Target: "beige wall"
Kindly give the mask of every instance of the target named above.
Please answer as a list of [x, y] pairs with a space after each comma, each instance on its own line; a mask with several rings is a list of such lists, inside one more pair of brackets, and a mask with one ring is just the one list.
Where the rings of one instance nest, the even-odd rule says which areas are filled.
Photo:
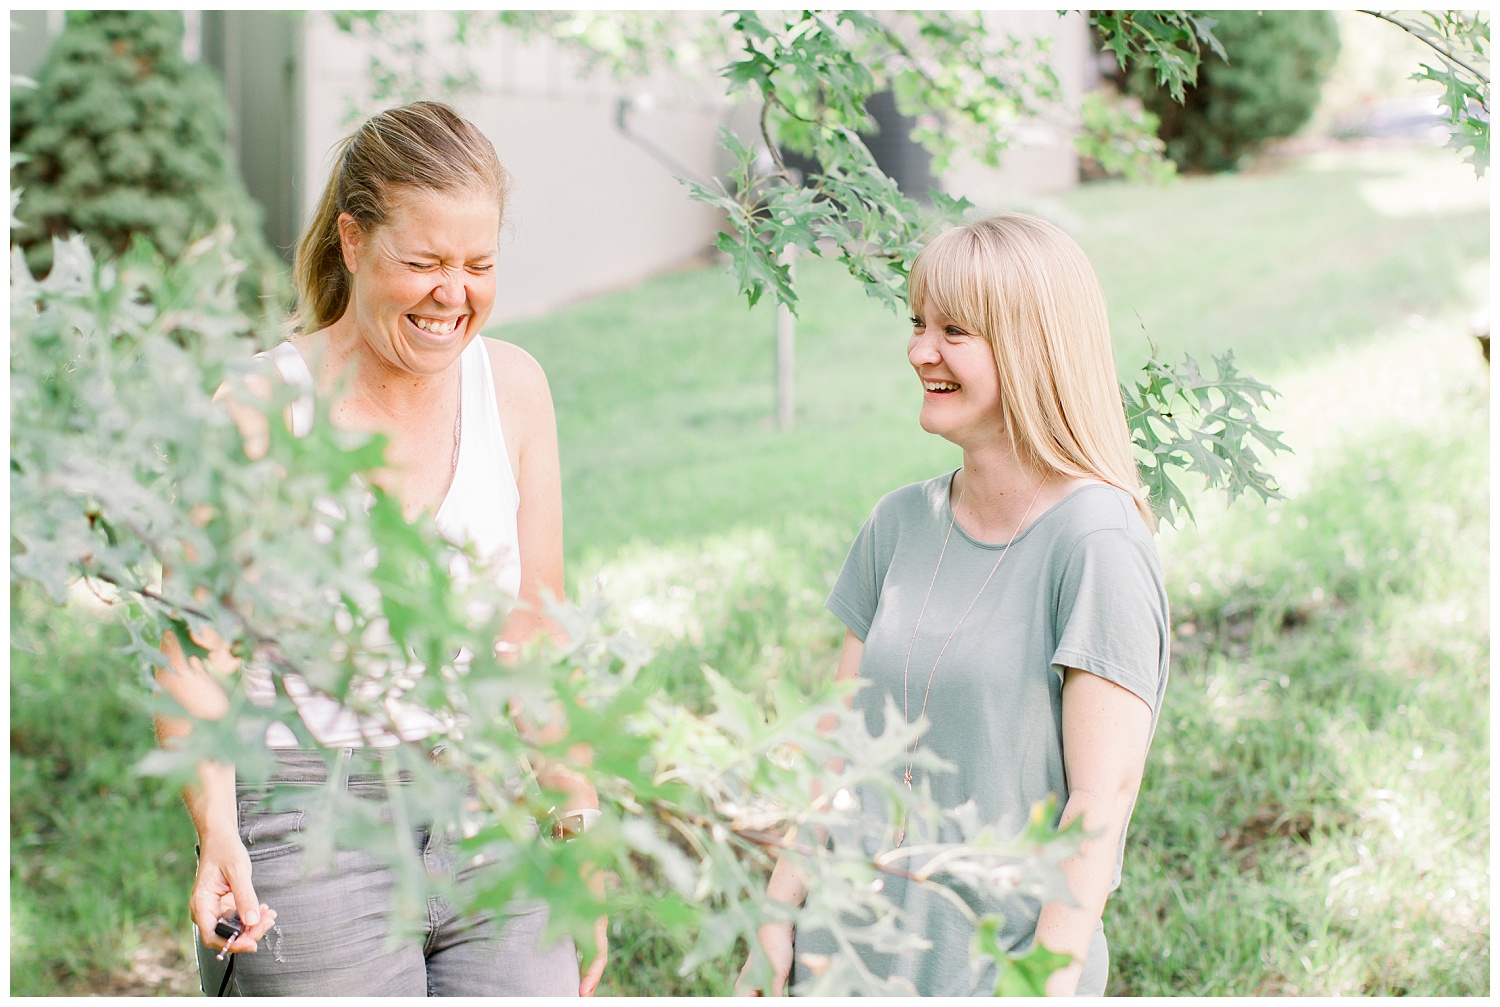
[[973, 161], [960, 161], [942, 177], [945, 192], [966, 197], [981, 211], [1005, 210], [1036, 196], [1055, 194], [1077, 186], [1079, 175], [1079, 159], [1072, 141], [1077, 130], [1076, 107], [1083, 94], [1097, 86], [1098, 75], [1085, 18], [1076, 10], [1060, 18], [1055, 10], [987, 12], [986, 20], [991, 29], [1023, 37], [1051, 36], [1051, 64], [1061, 83], [1067, 108], [1047, 117], [1027, 122], [1019, 132], [1018, 142], [1007, 151], [998, 170]]

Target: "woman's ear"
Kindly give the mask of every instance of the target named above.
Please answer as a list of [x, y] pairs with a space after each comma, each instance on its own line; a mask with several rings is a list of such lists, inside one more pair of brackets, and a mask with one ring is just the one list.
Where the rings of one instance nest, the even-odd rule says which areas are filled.
[[347, 211], [339, 214], [337, 222], [342, 254], [345, 265], [350, 273], [357, 272], [357, 253], [360, 246], [362, 235], [358, 222]]

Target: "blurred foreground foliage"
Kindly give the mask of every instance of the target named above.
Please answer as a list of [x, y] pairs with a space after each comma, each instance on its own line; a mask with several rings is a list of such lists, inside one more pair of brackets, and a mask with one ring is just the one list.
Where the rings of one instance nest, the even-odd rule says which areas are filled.
[[[546, 900], [554, 932], [568, 932], [587, 950], [593, 918], [606, 909], [583, 879], [586, 865], [601, 865], [633, 899], [648, 895], [658, 920], [674, 938], [693, 944], [682, 968], [726, 957], [765, 920], [794, 911], [764, 902], [764, 875], [775, 853], [798, 860], [815, 895], [795, 915], [801, 925], [829, 928], [851, 947], [871, 942], [902, 949], [916, 940], [874, 883], [883, 872], [901, 872], [942, 891], [958, 884], [988, 892], [996, 912], [1020, 898], [1068, 898], [1058, 862], [1076, 848], [1080, 831], [1055, 832], [1055, 807], [1017, 835], [976, 819], [970, 806], [945, 811], [896, 784], [896, 770], [918, 729], [893, 714], [886, 734], [873, 738], [843, 704], [848, 688], [773, 686], [764, 704], [705, 667], [703, 701], [690, 705], [656, 688], [642, 641], [605, 627], [608, 606], [598, 597], [552, 608], [569, 643], [538, 642], [513, 663], [501, 662], [494, 645], [511, 605], [469, 551], [470, 576], [428, 519], [406, 523], [397, 504], [363, 478], [382, 463], [382, 441], [333, 430], [323, 401], [311, 435], [295, 438], [280, 419], [290, 391], [245, 404], [266, 411], [272, 437], [265, 458], [247, 460], [239, 431], [212, 397], [221, 384], [236, 391], [255, 364], [242, 351], [252, 326], [234, 305], [237, 264], [221, 230], [169, 263], [140, 240], [119, 260], [96, 261], [81, 236], [55, 243], [50, 274], [36, 281], [18, 248], [12, 254], [12, 585], [63, 606], [80, 583], [111, 600], [142, 674], [164, 663], [155, 641], [169, 628], [201, 659], [191, 634], [211, 626], [244, 663], [267, 670], [276, 687], [268, 706], [252, 702], [245, 674], [223, 677], [231, 712], [220, 721], [199, 720], [180, 746], [146, 756], [138, 769], [182, 785], [205, 757], [231, 763], [242, 782], [263, 782], [275, 764], [263, 741], [270, 722], [283, 722], [314, 748], [285, 684], [292, 673], [389, 731], [394, 700], [424, 707], [447, 726], [442, 735], [400, 745], [394, 762], [414, 783], [394, 790], [394, 822], [341, 792], [321, 791], [299, 839], [315, 862], [340, 845], [364, 848], [399, 872], [403, 912], [417, 911], [435, 885], [397, 823], [426, 822], [462, 835], [461, 849], [492, 864], [468, 907], [496, 911], [521, 896]], [[541, 841], [534, 830], [559, 799], [513, 771], [535, 754], [569, 765], [581, 742], [606, 815], [599, 825], [571, 844]], [[955, 822], [963, 844], [905, 847], [899, 859], [813, 838], [837, 830], [859, 834], [898, 815]], [[903, 980], [876, 981], [852, 955], [835, 960], [813, 983], [815, 993], [898, 992]], [[513, 718], [521, 711], [558, 710], [565, 727], [544, 745], [523, 742]], [[996, 947], [1000, 984], [1036, 975], [1035, 953]], [[156, 710], [186, 716], [161, 696]], [[942, 853], [941, 876], [923, 866]]]

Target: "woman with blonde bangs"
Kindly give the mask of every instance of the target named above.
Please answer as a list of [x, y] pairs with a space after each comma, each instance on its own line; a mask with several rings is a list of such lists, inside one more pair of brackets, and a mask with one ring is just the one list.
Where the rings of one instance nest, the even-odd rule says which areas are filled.
[[[836, 678], [867, 681], [852, 702], [872, 732], [881, 732], [888, 703], [928, 725], [916, 743], [954, 768], [930, 774], [910, 761], [899, 776], [908, 788], [927, 787], [943, 809], [975, 801], [982, 820], [1016, 835], [1025, 828], [1032, 805], [1056, 795], [1058, 825], [1081, 818], [1090, 837], [1063, 867], [1075, 904], [963, 894], [975, 913], [1002, 913], [1001, 944], [1018, 953], [1036, 942], [1073, 960], [1048, 980], [1048, 995], [1103, 995], [1109, 956], [1101, 921], [1106, 898], [1117, 885], [1125, 835], [1168, 678], [1168, 614], [1152, 519], [1136, 473], [1116, 375], [1103, 294], [1084, 253], [1060, 228], [1034, 217], [1009, 212], [950, 229], [932, 240], [914, 262], [908, 287], [913, 319], [907, 357], [923, 389], [920, 426], [962, 447], [964, 465], [954, 472], [893, 491], [880, 500], [853, 545], [826, 605], [847, 627]], [[916, 884], [890, 875], [883, 889], [931, 948], [899, 955], [865, 953], [865, 964], [877, 977], [905, 979], [921, 995], [990, 995], [996, 982], [994, 962], [971, 963], [972, 925], [953, 904]], [[789, 923], [762, 926], [759, 938], [776, 975], [770, 994], [799, 981], [803, 955], [836, 953], [828, 933], [796, 933]], [[863, 840], [868, 854], [910, 842], [959, 842], [957, 833], [907, 837], [902, 823], [872, 822]], [[783, 860], [769, 882], [769, 897], [798, 906], [806, 896], [805, 881]]]

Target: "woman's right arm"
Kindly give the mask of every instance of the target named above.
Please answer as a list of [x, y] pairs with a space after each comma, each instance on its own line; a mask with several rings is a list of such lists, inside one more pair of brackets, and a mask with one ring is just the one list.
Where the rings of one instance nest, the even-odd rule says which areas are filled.
[[[276, 913], [255, 899], [248, 853], [239, 838], [233, 765], [205, 760], [198, 765], [198, 783], [184, 788], [183, 797], [199, 839], [198, 871], [190, 897], [190, 914], [206, 947], [225, 948], [226, 941], [215, 933], [216, 920], [234, 908], [247, 929], [228, 946], [231, 952], [255, 952], [257, 942], [274, 921]], [[165, 632], [160, 647], [168, 666], [156, 669], [156, 681], [190, 716], [205, 720], [220, 720], [230, 708], [223, 686], [198, 658], [186, 656], [174, 632]], [[223, 385], [214, 398], [226, 406], [245, 440], [247, 455], [253, 459], [265, 455], [270, 434], [263, 413], [235, 401]], [[233, 674], [240, 664], [229, 651], [226, 642], [210, 629], [194, 634], [194, 639], [209, 652], [208, 660], [217, 674]], [[154, 719], [158, 744], [166, 749], [193, 730], [191, 721], [159, 714]], [[252, 375], [248, 383], [251, 393], [266, 399], [272, 388], [262, 375]]]
[[[736, 992], [749, 996], [783, 995], [793, 962], [794, 927], [791, 921], [777, 921], [760, 925], [758, 932], [759, 942], [772, 967], [770, 990], [749, 984], [750, 961], [743, 967]], [[767, 899], [799, 908], [806, 900], [807, 882], [789, 859], [778, 858], [767, 886]], [[863, 650], [863, 640], [847, 629], [835, 678], [837, 682], [845, 682], [857, 677]], [[832, 731], [834, 725], [826, 722], [819, 727]]]
[[[206, 947], [223, 948], [226, 942], [214, 932], [217, 919], [234, 908], [247, 929], [228, 948], [235, 952], [254, 952], [260, 938], [274, 922], [275, 912], [257, 900], [252, 884], [249, 856], [238, 834], [234, 766], [205, 760], [198, 765], [198, 783], [184, 788], [184, 799], [199, 839], [198, 870], [190, 898], [190, 914]], [[161, 687], [191, 716], [206, 720], [220, 719], [228, 712], [228, 699], [223, 689], [199, 659], [186, 657], [175, 634], [168, 630], [160, 645], [169, 667], [157, 671], [156, 678]], [[192, 731], [191, 721], [157, 714], [155, 724], [159, 744], [165, 749]], [[203, 643], [216, 670], [235, 672], [238, 663], [217, 634], [206, 634]]]

